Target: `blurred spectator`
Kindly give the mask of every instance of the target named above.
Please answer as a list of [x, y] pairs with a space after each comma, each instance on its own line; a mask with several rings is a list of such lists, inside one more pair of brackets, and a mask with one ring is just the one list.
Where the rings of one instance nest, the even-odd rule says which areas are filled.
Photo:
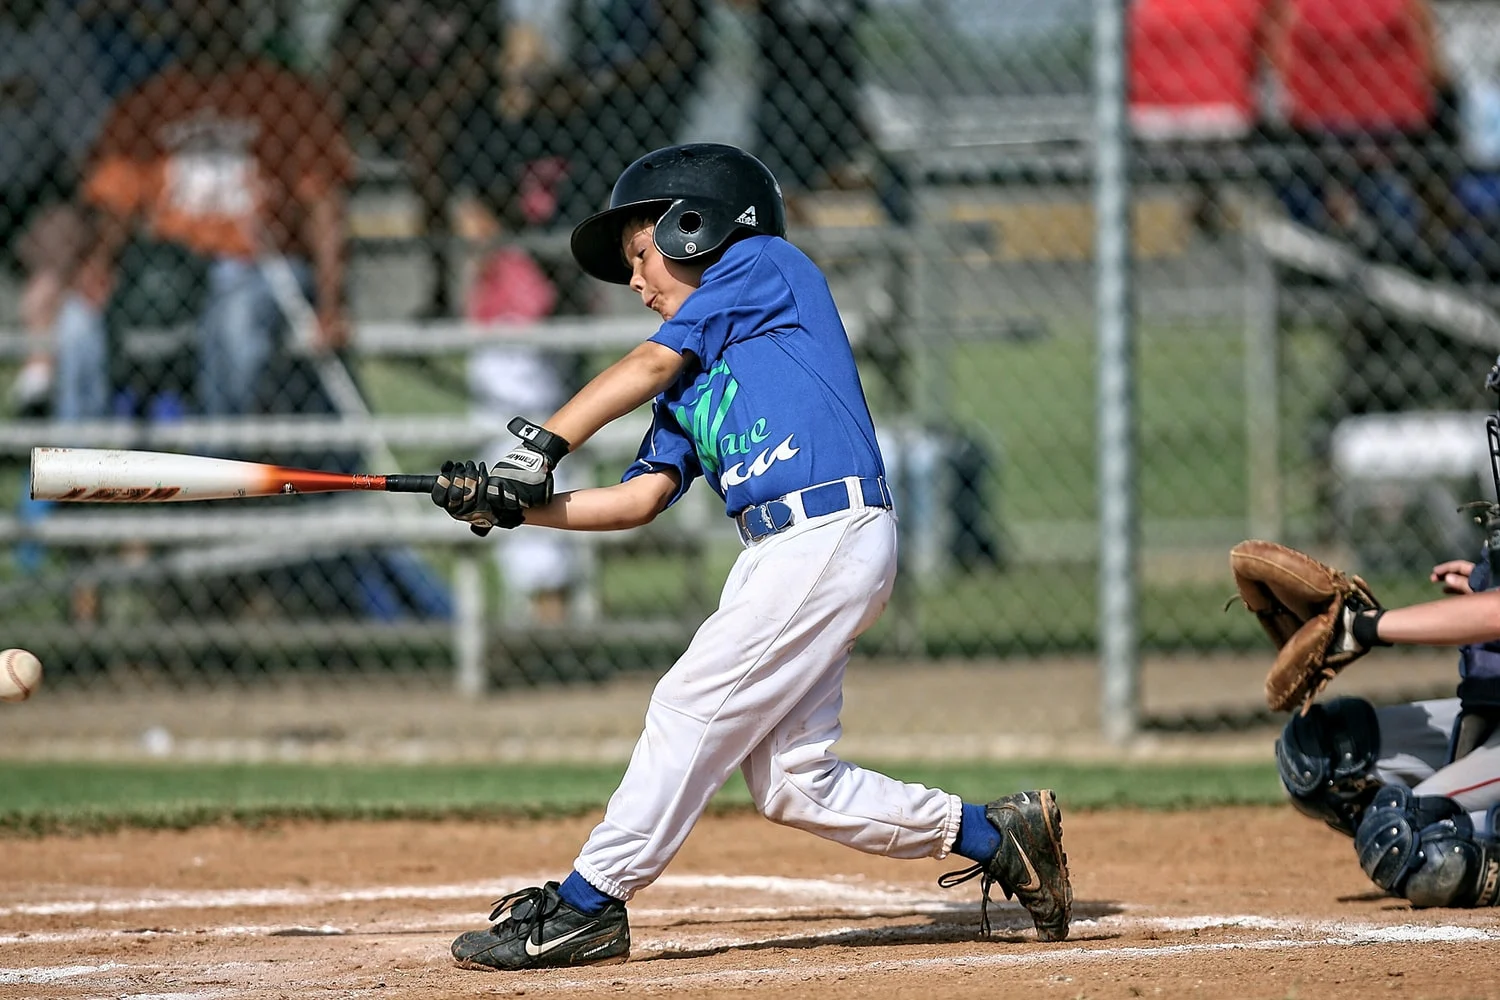
[[[1282, 0], [1272, 29], [1270, 54], [1281, 79], [1285, 115], [1297, 152], [1279, 193], [1293, 217], [1342, 240], [1372, 260], [1403, 269], [1421, 277], [1450, 279], [1460, 272], [1454, 253], [1458, 226], [1454, 188], [1461, 164], [1451, 88], [1436, 36], [1432, 9], [1422, 0]], [[1494, 351], [1461, 342], [1418, 321], [1393, 316], [1351, 295], [1332, 329], [1338, 354], [1332, 392], [1309, 440], [1318, 459], [1328, 456], [1333, 431], [1347, 415], [1417, 410], [1483, 408], [1483, 394], [1470, 374], [1492, 363]], [[1335, 510], [1331, 494], [1323, 499], [1324, 510]]]
[[498, 86], [475, 102], [466, 111], [449, 168], [454, 186], [470, 186], [509, 227], [522, 225], [528, 216], [544, 225], [568, 225], [606, 204], [616, 176], [638, 156], [677, 140], [703, 58], [704, 0], [509, 0], [505, 7], [505, 54]]
[[451, 316], [449, 289], [451, 273], [448, 186], [440, 170], [457, 130], [457, 112], [487, 93], [500, 44], [497, 0], [351, 0], [333, 41], [329, 78], [357, 150], [404, 161], [420, 203], [424, 236], [428, 239], [433, 284], [421, 315]]
[[[507, 598], [507, 617], [514, 623], [560, 624], [569, 616], [571, 593], [579, 574], [577, 543], [563, 532], [539, 531], [530, 533], [512, 532], [497, 540], [496, 560]], [[507, 344], [500, 335], [493, 345], [474, 350], [467, 362], [467, 378], [476, 413], [488, 419], [497, 428], [503, 428], [513, 416], [553, 412], [565, 401], [573, 387], [550, 354], [529, 347]], [[478, 323], [526, 323], [551, 315], [557, 306], [558, 289], [529, 254], [519, 248], [502, 246], [484, 257], [469, 295], [468, 318]], [[558, 474], [555, 488], [565, 491], [593, 484], [577, 479], [581, 466]], [[504, 455], [515, 443], [507, 432], [487, 447], [492, 456]]]
[[[74, 193], [82, 163], [108, 104], [84, 25], [68, 0], [13, 0], [0, 6], [0, 137], [0, 244], [8, 265], [19, 262], [27, 277], [20, 308], [23, 324], [41, 346], [52, 327], [83, 246], [81, 225], [67, 206]], [[46, 347], [39, 347], [22, 367], [11, 390], [11, 404], [22, 413], [33, 414], [44, 408], [52, 366]]]
[[1435, 38], [1432, 13], [1425, 0], [1281, 0], [1268, 43], [1282, 83], [1286, 119], [1308, 154], [1298, 166], [1299, 180], [1287, 197], [1294, 213], [1366, 250], [1427, 275], [1439, 270], [1454, 223], [1452, 194], [1457, 155], [1449, 84]]
[[[1236, 143], [1248, 138], [1261, 122], [1262, 53], [1266, 50], [1273, 6], [1281, 0], [1136, 0], [1129, 7], [1129, 114], [1134, 137], [1156, 144]], [[1220, 230], [1224, 213], [1216, 185], [1206, 178], [1195, 178], [1193, 216], [1201, 231], [1212, 234]]]
[[166, 67], [177, 58], [177, 23], [172, 6], [173, 0], [75, 0], [78, 14], [92, 42], [93, 57], [97, 62], [97, 74], [106, 94], [112, 98]]
[[1242, 139], [1251, 133], [1260, 116], [1260, 63], [1271, 24], [1272, 7], [1280, 0], [1134, 0], [1129, 9], [1129, 109], [1133, 133], [1141, 139]]
[[[83, 197], [96, 212], [97, 235], [57, 319], [54, 412], [61, 419], [99, 418], [111, 411], [113, 400], [105, 307], [114, 326], [131, 318], [121, 301], [197, 307], [196, 403], [206, 415], [245, 413], [263, 406], [263, 381], [295, 305], [286, 298], [311, 293], [317, 318], [314, 348], [338, 348], [348, 336], [344, 297], [344, 190], [351, 173], [351, 158], [326, 96], [306, 79], [244, 50], [249, 11], [234, 0], [173, 0], [180, 25], [181, 60], [121, 94], [110, 110], [83, 186]], [[295, 288], [277, 279], [291, 271]], [[116, 264], [137, 274], [121, 277]]]
[[65, 199], [106, 107], [106, 99], [93, 66], [87, 36], [69, 0], [9, 0], [0, 7], [0, 128], [5, 139], [0, 144], [0, 232], [9, 251], [36, 207]]
[[791, 217], [805, 213], [800, 194], [813, 191], [873, 187], [880, 177], [874, 147], [862, 110], [861, 85], [863, 68], [856, 31], [869, 8], [868, 0], [731, 0], [754, 13], [759, 62], [760, 92], [754, 115], [755, 136], [753, 150], [784, 186]]
[[[507, 235], [548, 226], [559, 218], [569, 164], [566, 144], [561, 151], [538, 150], [533, 159], [511, 161], [520, 178], [511, 190], [501, 181], [500, 204], [490, 198], [459, 200], [459, 229], [476, 252], [468, 286], [467, 317], [477, 323], [513, 324], [539, 320], [563, 310], [584, 311], [588, 298], [569, 260], [554, 268]], [[558, 0], [512, 0], [502, 8], [505, 27], [497, 90], [486, 96], [513, 126], [512, 138], [533, 145], [544, 139], [571, 143], [572, 136], [522, 136], [519, 127], [535, 120], [536, 86], [563, 73], [572, 29], [579, 21], [579, 8]], [[473, 351], [467, 362], [468, 387], [476, 411], [502, 429], [512, 416], [553, 412], [577, 386], [573, 366], [560, 364], [561, 356], [505, 341], [501, 333], [492, 345]], [[576, 541], [562, 532], [537, 532], [526, 538], [514, 533], [498, 540], [495, 554], [506, 597], [506, 615], [511, 621], [555, 625], [567, 619], [579, 568]], [[514, 440], [503, 435], [488, 447], [497, 456], [509, 450]], [[559, 481], [560, 490], [589, 484]], [[578, 289], [576, 299], [566, 303], [568, 288]]]

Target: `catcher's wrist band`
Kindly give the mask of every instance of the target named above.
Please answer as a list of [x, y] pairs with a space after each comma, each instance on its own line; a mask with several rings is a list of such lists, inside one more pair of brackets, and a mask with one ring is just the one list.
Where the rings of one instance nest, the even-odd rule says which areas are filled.
[[1355, 641], [1364, 647], [1381, 646], [1389, 646], [1393, 643], [1378, 637], [1378, 622], [1385, 612], [1383, 608], [1362, 612], [1354, 617], [1351, 630]]
[[559, 435], [518, 415], [509, 421], [507, 429], [521, 439], [530, 448], [541, 453], [547, 460], [550, 467], [555, 467], [571, 450], [571, 444]]

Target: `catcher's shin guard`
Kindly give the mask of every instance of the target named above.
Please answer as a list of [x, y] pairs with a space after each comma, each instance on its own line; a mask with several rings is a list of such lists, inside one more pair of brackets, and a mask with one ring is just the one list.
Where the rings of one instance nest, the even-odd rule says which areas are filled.
[[1292, 715], [1277, 741], [1275, 749], [1279, 775], [1296, 809], [1349, 836], [1353, 836], [1365, 810], [1381, 786], [1375, 769], [1380, 746], [1378, 718], [1372, 705], [1363, 699], [1343, 697], [1310, 707], [1306, 715]]
[[1376, 795], [1356, 832], [1355, 843], [1362, 868], [1381, 889], [1401, 895], [1417, 907], [1468, 907], [1493, 906], [1500, 902], [1500, 841], [1477, 834], [1467, 814], [1452, 800], [1442, 796], [1414, 796], [1407, 787], [1389, 786]]

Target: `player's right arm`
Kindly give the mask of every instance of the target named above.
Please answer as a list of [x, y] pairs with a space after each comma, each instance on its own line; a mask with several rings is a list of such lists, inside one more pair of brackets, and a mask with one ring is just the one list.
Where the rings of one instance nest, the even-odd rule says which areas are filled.
[[570, 530], [587, 531], [621, 530], [649, 523], [666, 508], [679, 489], [680, 480], [674, 469], [638, 475], [624, 482], [605, 487], [584, 489], [556, 495], [547, 505], [525, 509], [523, 517], [526, 524]]

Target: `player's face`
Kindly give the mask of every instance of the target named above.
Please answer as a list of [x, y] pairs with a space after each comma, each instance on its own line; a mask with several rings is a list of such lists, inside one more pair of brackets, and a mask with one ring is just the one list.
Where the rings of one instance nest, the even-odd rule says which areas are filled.
[[623, 253], [632, 273], [629, 287], [640, 295], [646, 307], [658, 313], [665, 320], [670, 320], [701, 281], [702, 268], [671, 260], [662, 255], [653, 240], [654, 225], [646, 225], [626, 232], [623, 238]]

